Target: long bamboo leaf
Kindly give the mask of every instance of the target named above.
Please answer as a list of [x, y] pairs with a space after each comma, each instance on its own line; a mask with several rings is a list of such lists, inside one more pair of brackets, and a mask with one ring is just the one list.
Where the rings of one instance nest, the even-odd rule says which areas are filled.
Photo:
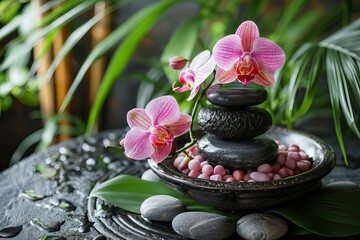
[[21, 50], [17, 54], [13, 54], [7, 57], [1, 65], [0, 67], [0, 71], [2, 71], [10, 66], [16, 62], [20, 58], [25, 55], [29, 53], [37, 42], [39, 40], [54, 30], [60, 28], [73, 19], [90, 9], [97, 0], [88, 0], [78, 5], [65, 14], [61, 17], [31, 36], [22, 44]]
[[104, 102], [110, 91], [112, 86], [116, 79], [125, 68], [141, 40], [153, 25], [160, 17], [164, 11], [178, 1], [172, 0], [168, 0], [162, 2], [151, 5], [150, 6], [139, 11], [134, 17], [141, 16], [141, 19], [146, 19], [146, 21], [142, 20], [124, 41], [118, 48], [115, 53], [110, 62], [100, 86], [98, 91], [93, 105], [90, 111], [86, 132], [88, 134], [90, 134], [98, 116], [100, 112]]
[[113, 5], [106, 10], [105, 12], [101, 11], [78, 28], [69, 35], [60, 51], [57, 54], [49, 67], [45, 76], [45, 80], [47, 81], [51, 78], [55, 71], [57, 67], [64, 58], [79, 41], [79, 40], [83, 38], [86, 33], [99, 21], [106, 15], [130, 2], [131, 1], [121, 1], [120, 3]]

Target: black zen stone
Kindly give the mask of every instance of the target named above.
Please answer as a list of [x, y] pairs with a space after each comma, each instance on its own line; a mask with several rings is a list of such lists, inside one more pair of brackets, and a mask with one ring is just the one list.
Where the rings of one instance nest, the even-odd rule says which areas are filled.
[[252, 139], [240, 140], [230, 140], [222, 139], [210, 134], [207, 134], [201, 138], [198, 145], [202, 157], [211, 163], [217, 165], [217, 164], [222, 165], [226, 168], [233, 170], [237, 169], [246, 170], [255, 169], [262, 164], [275, 162], [278, 150], [278, 147], [274, 140], [266, 136], [260, 136]]
[[228, 84], [223, 85], [217, 84], [208, 89], [206, 93], [206, 97], [212, 104], [228, 108], [242, 108], [257, 105], [263, 103], [267, 98], [268, 94], [266, 90], [262, 88], [258, 87], [251, 87], [237, 83], [237, 85], [232, 84], [228, 85]]
[[265, 110], [255, 107], [251, 107], [244, 109], [228, 109], [217, 107], [210, 106], [200, 110], [198, 116], [198, 123], [201, 129], [208, 133], [213, 134], [221, 138], [230, 139], [246, 139], [261, 135], [262, 134], [269, 130], [272, 125], [272, 118], [270, 114]]

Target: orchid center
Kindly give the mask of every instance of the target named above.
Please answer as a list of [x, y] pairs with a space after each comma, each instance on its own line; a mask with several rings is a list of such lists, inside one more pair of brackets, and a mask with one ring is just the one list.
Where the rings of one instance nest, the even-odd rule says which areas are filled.
[[194, 71], [189, 68], [185, 69], [187, 70], [181, 72], [180, 75], [179, 79], [180, 83], [184, 84], [189, 90], [192, 90], [194, 83], [195, 79], [195, 75]]
[[174, 138], [173, 134], [169, 131], [169, 129], [163, 126], [155, 126], [157, 127], [152, 127], [148, 130], [150, 130], [150, 134], [149, 138], [151, 143], [155, 146], [159, 147], [164, 146], [166, 146], [172, 142]]
[[258, 66], [255, 60], [249, 55], [251, 54], [245, 54], [238, 63], [236, 69], [236, 71], [238, 75], [238, 79], [242, 82], [246, 84], [250, 83], [251, 81], [258, 72]]

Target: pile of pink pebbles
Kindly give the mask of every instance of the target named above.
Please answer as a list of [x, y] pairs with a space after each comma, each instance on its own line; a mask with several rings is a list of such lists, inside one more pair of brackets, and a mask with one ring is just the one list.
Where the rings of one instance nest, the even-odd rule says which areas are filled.
[[202, 158], [199, 152], [197, 144], [186, 150], [186, 153], [180, 153], [173, 162], [174, 167], [178, 169], [178, 171], [191, 177], [216, 181], [237, 182], [260, 182], [283, 179], [292, 176], [308, 171], [312, 164], [312, 160], [307, 153], [302, 150], [297, 144], [291, 144], [288, 146], [284, 145], [277, 141], [278, 149], [278, 155], [275, 163], [271, 164], [261, 164], [256, 170], [249, 170], [245, 171], [240, 169], [232, 171], [223, 167], [222, 165], [212, 165], [207, 160]]

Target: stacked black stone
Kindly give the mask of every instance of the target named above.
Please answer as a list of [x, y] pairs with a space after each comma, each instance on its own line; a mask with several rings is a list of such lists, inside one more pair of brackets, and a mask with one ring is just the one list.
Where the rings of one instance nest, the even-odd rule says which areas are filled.
[[272, 125], [272, 117], [267, 111], [255, 106], [263, 102], [267, 99], [267, 93], [266, 89], [251, 87], [238, 83], [227, 85], [215, 85], [207, 90], [206, 97], [213, 105], [201, 109], [198, 115], [198, 121], [200, 128], [208, 133], [199, 140], [199, 149], [202, 156], [215, 165], [219, 164], [232, 170], [239, 169], [246, 170], [255, 169], [260, 165], [266, 163], [272, 163], [275, 161], [278, 149], [277, 145], [273, 139], [263, 135]]

